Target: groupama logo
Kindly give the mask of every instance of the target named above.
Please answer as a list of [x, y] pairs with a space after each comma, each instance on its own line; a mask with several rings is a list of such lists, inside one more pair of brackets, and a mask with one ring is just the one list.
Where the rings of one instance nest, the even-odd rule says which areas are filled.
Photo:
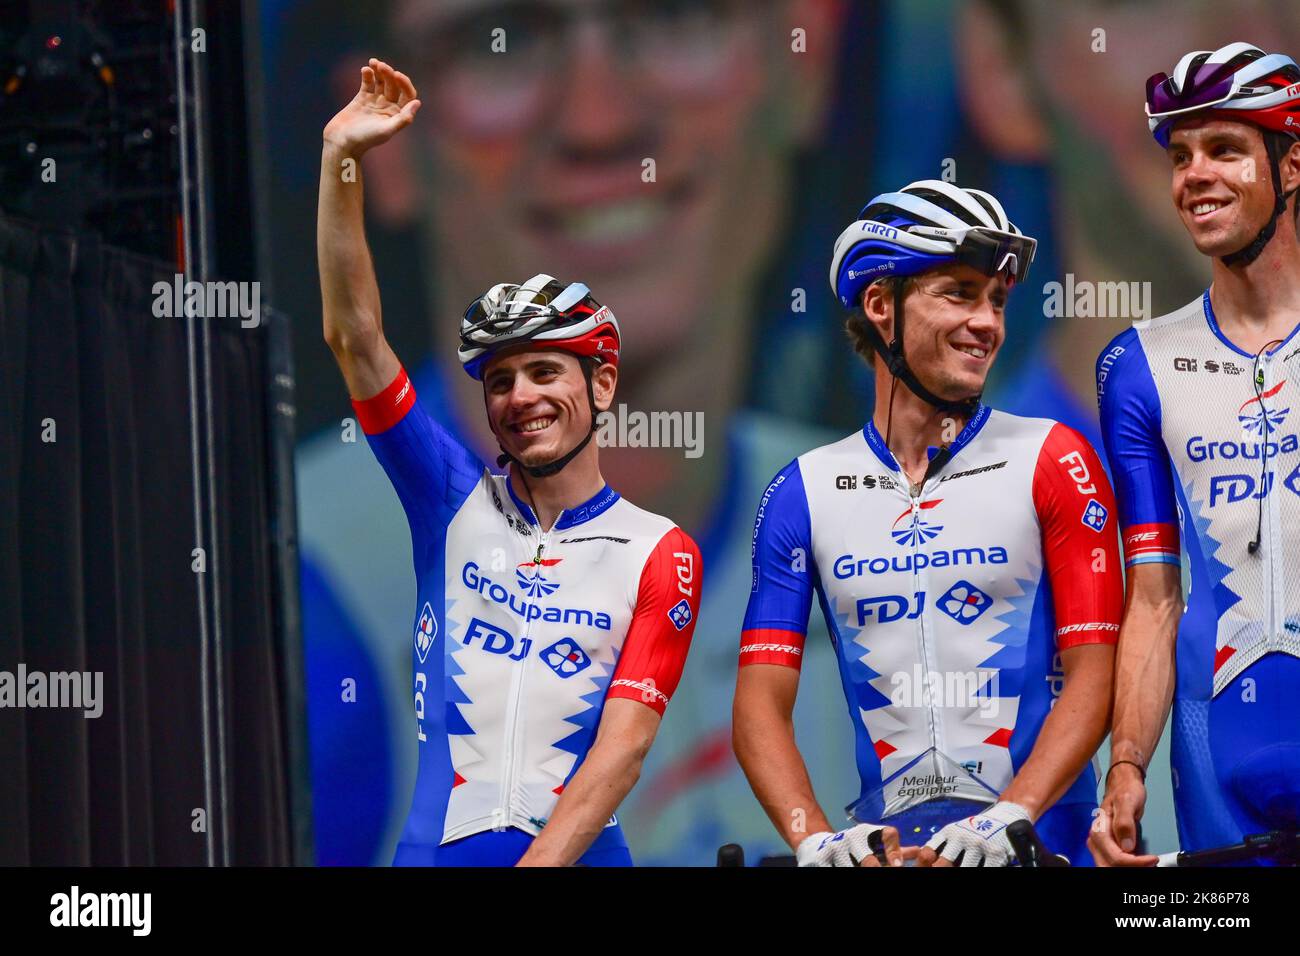
[[[891, 528], [891, 535], [899, 546], [914, 547], [934, 539], [943, 529], [943, 525], [933, 524], [927, 521], [924, 513], [940, 504], [943, 498], [920, 503], [919, 507], [907, 509], [895, 519]], [[910, 516], [912, 520], [900, 527], [900, 523]]]
[[[561, 562], [561, 557], [551, 559], [540, 559], [519, 564], [516, 569], [516, 577], [519, 588], [529, 597], [535, 598], [547, 596], [555, 592], [559, 588], [559, 584], [549, 580], [542, 574], [540, 569], [544, 567], [551, 567]], [[538, 569], [532, 574], [527, 573], [525, 569]]]
[[1245, 432], [1261, 438], [1282, 425], [1290, 407], [1282, 409], [1267, 409], [1261, 400], [1271, 398], [1279, 393], [1286, 384], [1284, 379], [1268, 391], [1249, 399], [1241, 405], [1238, 411], [1238, 418]]

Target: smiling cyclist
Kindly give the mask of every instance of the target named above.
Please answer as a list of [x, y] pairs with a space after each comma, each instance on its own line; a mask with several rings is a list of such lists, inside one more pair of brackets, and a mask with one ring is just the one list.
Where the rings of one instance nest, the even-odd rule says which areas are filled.
[[[1172, 71], [1148, 79], [1146, 108], [1151, 132], [1170, 157], [1173, 204], [1197, 251], [1211, 258], [1212, 285], [1175, 313], [1138, 324], [1115, 338], [1097, 360], [1097, 385], [1104, 439], [1114, 472], [1128, 569], [1128, 597], [1117, 661], [1112, 760], [1103, 807], [1110, 825], [1096, 829], [1090, 844], [1099, 863], [1154, 866], [1156, 856], [1137, 854], [1137, 827], [1146, 804], [1145, 773], [1172, 706], [1171, 751], [1176, 816], [1182, 851], [1236, 843], [1251, 832], [1300, 826], [1300, 568], [1300, 440], [1293, 426], [1300, 401], [1300, 251], [1295, 194], [1300, 184], [1300, 68], [1290, 56], [1239, 42], [1183, 56]], [[1184, 552], [1191, 579], [1185, 607], [1181, 571]]]
[[621, 340], [617, 319], [585, 286], [538, 275], [521, 284], [497, 284], [468, 307], [460, 327], [462, 365], [483, 387], [487, 420], [502, 450], [495, 475], [428, 415], [383, 333], [378, 286], [364, 236], [361, 178], [355, 160], [411, 123], [420, 104], [407, 76], [374, 59], [362, 70], [358, 94], [325, 128], [317, 231], [324, 332], [348, 386], [359, 421], [404, 507], [410, 526], [418, 594], [413, 619], [413, 696], [419, 763], [411, 809], [394, 857], [394, 865], [632, 865], [625, 839], [613, 813], [635, 782], [683, 667], [699, 606], [702, 567], [696, 544], [670, 521], [629, 504], [602, 480], [594, 436], [597, 412], [609, 408], [616, 386]]
[[[1054, 420], [1023, 418], [992, 410], [980, 398], [1005, 334], [1004, 310], [1011, 287], [1023, 284], [1037, 244], [1011, 224], [998, 200], [984, 192], [928, 179], [873, 198], [835, 243], [829, 282], [845, 307], [854, 310], [846, 325], [855, 348], [875, 369], [875, 412], [861, 432], [799, 456], [775, 477], [759, 505], [753, 542], [754, 582], [741, 641], [733, 730], [736, 754], [771, 820], [805, 866], [876, 865], [867, 838], [881, 830], [890, 863], [913, 857], [922, 865], [1005, 865], [1013, 856], [1005, 828], [1018, 819], [1032, 819], [1049, 847], [1084, 864], [1097, 780], [1089, 763], [1107, 730], [1114, 646], [1121, 608], [1121, 580], [1111, 491], [1095, 452], [1079, 434]], [[831, 631], [854, 731], [861, 793], [848, 812], [856, 824], [837, 833], [817, 801], [795, 740], [791, 717], [813, 593]]]

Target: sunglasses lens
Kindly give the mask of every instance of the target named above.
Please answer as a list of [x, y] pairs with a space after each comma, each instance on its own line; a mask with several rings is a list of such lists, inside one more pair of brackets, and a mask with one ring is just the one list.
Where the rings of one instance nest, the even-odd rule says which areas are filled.
[[980, 230], [971, 230], [963, 239], [958, 251], [960, 261], [991, 277], [1007, 270], [1011, 270], [1016, 284], [1025, 281], [1036, 245], [1035, 240], [1025, 237]]

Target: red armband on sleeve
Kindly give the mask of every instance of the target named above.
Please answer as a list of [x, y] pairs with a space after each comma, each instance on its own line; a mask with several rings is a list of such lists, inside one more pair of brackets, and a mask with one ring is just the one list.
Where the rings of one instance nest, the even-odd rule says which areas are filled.
[[752, 629], [742, 631], [740, 648], [739, 663], [741, 667], [753, 664], [775, 664], [791, 667], [797, 670], [801, 668], [803, 650], [805, 641], [805, 634], [795, 631], [771, 629]]
[[415, 390], [404, 368], [399, 368], [398, 374], [392, 383], [375, 396], [362, 400], [353, 399], [351, 403], [364, 432], [369, 435], [382, 433], [400, 422], [416, 401]]
[[1172, 523], [1131, 524], [1123, 531], [1123, 540], [1126, 566], [1130, 567], [1141, 563], [1167, 563], [1181, 565], [1179, 531], [1177, 525]]

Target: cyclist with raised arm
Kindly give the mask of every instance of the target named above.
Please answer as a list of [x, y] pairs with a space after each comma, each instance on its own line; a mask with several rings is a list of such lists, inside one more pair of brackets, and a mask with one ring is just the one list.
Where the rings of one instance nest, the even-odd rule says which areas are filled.
[[[1005, 829], [1016, 820], [1032, 819], [1049, 847], [1083, 864], [1097, 781], [1089, 762], [1105, 735], [1122, 588], [1110, 488], [1094, 450], [1080, 435], [1056, 421], [1008, 416], [981, 403], [981, 393], [1005, 335], [1004, 310], [1011, 288], [1024, 282], [1037, 244], [1011, 224], [998, 200], [984, 192], [929, 179], [874, 198], [836, 241], [829, 281], [845, 307], [854, 310], [845, 325], [857, 351], [875, 366], [875, 412], [861, 432], [799, 456], [775, 477], [759, 505], [753, 542], [754, 582], [742, 635], [733, 727], [736, 753], [760, 802], [803, 866], [876, 865], [867, 840], [880, 830], [890, 863], [1005, 865], [1013, 857]], [[790, 721], [813, 593], [832, 634], [854, 730], [861, 794], [848, 811], [856, 824], [837, 833], [812, 791]], [[900, 847], [920, 837], [924, 848]]]
[[363, 68], [357, 97], [325, 126], [318, 227], [324, 334], [339, 364], [369, 443], [396, 490], [410, 523], [418, 597], [414, 615], [413, 688], [419, 767], [409, 816], [394, 858], [394, 865], [631, 865], [630, 853], [613, 813], [635, 782], [683, 667], [699, 606], [702, 568], [695, 543], [669, 520], [634, 507], [603, 482], [593, 437], [597, 412], [610, 407], [617, 379], [621, 332], [612, 311], [596, 302], [586, 286], [538, 275], [519, 285], [500, 283], [470, 305], [461, 324], [460, 361], [482, 385], [488, 422], [500, 445], [505, 475], [492, 474], [425, 412], [383, 332], [378, 288], [364, 235], [359, 157], [412, 123], [420, 102], [407, 75], [374, 58]]
[[[1300, 393], [1300, 265], [1294, 196], [1300, 182], [1300, 68], [1291, 57], [1240, 42], [1183, 56], [1170, 74], [1157, 73], [1147, 81], [1146, 109], [1152, 134], [1170, 157], [1173, 204], [1197, 251], [1211, 258], [1212, 285], [1188, 305], [1166, 316], [1135, 324], [1112, 341], [1097, 361], [1097, 388], [1105, 443], [1115, 479], [1127, 567], [1127, 601], [1118, 650], [1111, 756], [1102, 816], [1089, 841], [1099, 864], [1153, 865], [1157, 857], [1137, 853], [1139, 823], [1146, 803], [1145, 773], [1172, 707], [1171, 758], [1179, 839], [1184, 852], [1237, 842], [1254, 831], [1300, 826], [1300, 575], [1300, 438], [1292, 427]], [[1181, 571], [1185, 552], [1191, 588], [1184, 600]]]

